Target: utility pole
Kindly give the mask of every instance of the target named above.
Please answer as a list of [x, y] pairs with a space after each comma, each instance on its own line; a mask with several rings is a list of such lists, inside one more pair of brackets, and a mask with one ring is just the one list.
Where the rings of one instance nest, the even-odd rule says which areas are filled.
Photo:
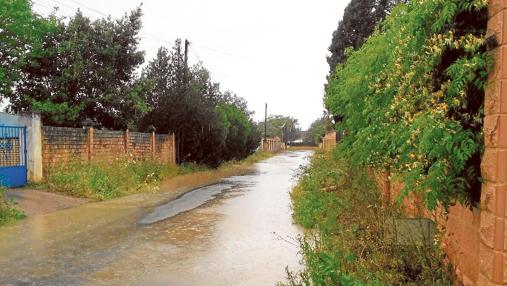
[[264, 139], [266, 142], [267, 136], [267, 102], [265, 105], [265, 117], [264, 132]]
[[[188, 50], [190, 43], [187, 39], [185, 39], [184, 50], [184, 67], [183, 88], [183, 95], [181, 96], [185, 97], [186, 96], [188, 81]], [[184, 130], [180, 129], [177, 140], [177, 162], [182, 164], [183, 137], [184, 135]]]
[[185, 42], [184, 51], [184, 55], [185, 67], [188, 68], [188, 48], [190, 44], [190, 43], [186, 38]]

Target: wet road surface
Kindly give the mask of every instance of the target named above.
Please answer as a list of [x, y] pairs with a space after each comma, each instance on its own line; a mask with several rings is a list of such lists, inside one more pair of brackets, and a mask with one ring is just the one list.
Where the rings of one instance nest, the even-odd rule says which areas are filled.
[[219, 183], [186, 193], [175, 200], [168, 200], [168, 194], [142, 194], [108, 202], [88, 204], [75, 208], [33, 217], [10, 226], [0, 228], [0, 285], [273, 285], [278, 281], [284, 280], [286, 265], [292, 270], [299, 269], [298, 247], [295, 238], [301, 232], [292, 222], [291, 217], [289, 191], [294, 182], [292, 178], [298, 166], [305, 163], [309, 152], [297, 151], [278, 155], [255, 165], [247, 175], [226, 178]]

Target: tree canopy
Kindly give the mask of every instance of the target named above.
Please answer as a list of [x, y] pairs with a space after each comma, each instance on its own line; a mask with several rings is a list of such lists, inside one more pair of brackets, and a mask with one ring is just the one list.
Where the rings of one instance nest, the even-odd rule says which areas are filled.
[[330, 69], [330, 74], [334, 74], [337, 64], [343, 64], [347, 57], [347, 48], [358, 49], [373, 32], [378, 24], [382, 21], [396, 3], [405, 2], [404, 0], [352, 0], [347, 6], [344, 11], [343, 18], [338, 24], [337, 28], [333, 33], [332, 40], [329, 48], [330, 54], [327, 59]]
[[29, 111], [41, 113], [44, 125], [79, 127], [90, 124], [98, 128], [134, 130], [176, 134], [178, 161], [199, 163], [216, 166], [227, 160], [241, 160], [256, 150], [261, 138], [252, 119], [252, 112], [247, 109], [246, 101], [232, 92], [220, 90], [219, 84], [212, 81], [208, 70], [201, 63], [188, 67], [181, 41], [177, 40], [172, 48], [161, 47], [156, 56], [139, 72], [144, 60], [144, 52], [139, 49], [139, 35], [142, 25], [142, 10], [138, 8], [117, 19], [109, 17], [92, 21], [78, 10], [75, 15], [67, 19], [51, 17], [45, 18], [33, 13], [28, 0], [5, 0], [0, 7], [0, 96], [9, 100], [8, 110], [12, 112]]
[[[270, 115], [267, 119], [267, 137], [279, 137], [283, 142], [287, 142], [295, 140], [301, 130], [298, 120], [290, 116], [278, 115]], [[262, 121], [257, 124], [258, 132], [264, 135], [264, 121]]]

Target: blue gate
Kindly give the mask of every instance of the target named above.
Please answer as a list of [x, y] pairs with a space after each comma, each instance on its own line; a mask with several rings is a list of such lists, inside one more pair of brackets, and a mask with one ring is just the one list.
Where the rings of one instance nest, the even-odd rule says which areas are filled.
[[26, 139], [26, 127], [0, 126], [0, 186], [11, 187], [19, 187], [25, 185], [27, 182], [27, 162]]

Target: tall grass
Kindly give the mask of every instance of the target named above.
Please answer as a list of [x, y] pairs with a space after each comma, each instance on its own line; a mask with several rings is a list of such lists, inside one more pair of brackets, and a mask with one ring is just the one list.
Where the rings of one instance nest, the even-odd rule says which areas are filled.
[[[94, 200], [106, 200], [119, 197], [125, 195], [157, 188], [159, 182], [175, 177], [175, 176], [200, 172], [213, 171], [208, 166], [186, 163], [178, 166], [169, 164], [162, 164], [154, 162], [150, 160], [135, 160], [130, 157], [126, 157], [110, 162], [105, 162], [83, 163], [77, 160], [65, 165], [58, 165], [52, 168], [47, 176], [44, 187], [52, 191], [66, 193], [74, 196], [93, 199]], [[272, 154], [265, 152], [258, 152], [239, 162], [226, 162], [221, 165], [220, 169], [234, 168], [238, 164], [251, 164], [272, 156]]]
[[411, 245], [398, 245], [387, 235], [389, 222], [396, 218], [404, 217], [398, 206], [383, 203], [380, 192], [365, 170], [352, 168], [346, 159], [342, 155], [316, 152], [309, 167], [302, 167], [298, 175], [299, 183], [291, 193], [293, 204], [293, 214], [295, 221], [308, 229], [305, 236], [300, 238], [301, 251], [304, 257], [305, 271], [298, 273], [288, 272], [287, 285], [452, 285], [452, 269], [440, 247], [439, 236], [430, 244], [418, 243]]
[[47, 177], [46, 184], [49, 189], [53, 191], [69, 193], [74, 196], [89, 198], [96, 200], [105, 200], [136, 192], [150, 188], [155, 188], [157, 182], [178, 175], [182, 169], [174, 165], [157, 163], [149, 160], [136, 160], [126, 157], [110, 162], [82, 163], [78, 161], [74, 161], [66, 165], [59, 165], [52, 168]]
[[0, 186], [0, 226], [4, 225], [16, 220], [22, 219], [26, 216], [25, 215], [22, 211], [19, 210], [15, 207], [13, 202], [6, 199], [4, 195], [6, 190], [6, 189]]

